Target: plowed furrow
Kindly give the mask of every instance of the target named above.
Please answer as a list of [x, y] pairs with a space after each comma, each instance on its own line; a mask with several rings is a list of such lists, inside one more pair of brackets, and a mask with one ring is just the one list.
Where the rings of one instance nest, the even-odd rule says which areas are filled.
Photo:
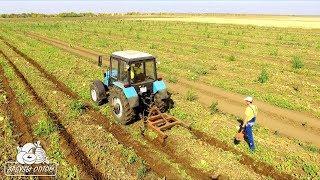
[[[9, 80], [7, 78], [4, 73], [3, 67], [1, 65], [0, 70], [0, 76], [3, 88], [6, 94], [7, 100], [6, 105], [5, 103], [5, 108], [13, 124], [13, 129], [14, 129], [13, 133], [15, 133], [16, 139], [19, 145], [24, 145], [24, 144], [33, 142], [34, 138], [32, 131], [32, 129], [28, 120], [22, 113], [23, 113], [23, 111], [21, 107], [18, 103], [14, 92], [11, 88], [9, 84]], [[2, 54], [2, 52], [0, 49], [0, 53]]]
[[87, 175], [94, 179], [104, 179], [102, 173], [97, 170], [92, 164], [92, 163], [89, 158], [85, 155], [84, 151], [78, 146], [76, 142], [72, 136], [61, 123], [61, 122], [57, 114], [50, 109], [50, 108], [45, 102], [37, 93], [26, 78], [23, 75], [8, 56], [1, 51], [0, 52], [5, 58], [13, 69], [17, 76], [21, 79], [29, 93], [30, 93], [37, 104], [41, 107], [46, 111], [48, 116], [52, 119], [54, 123], [57, 127], [62, 138], [64, 138], [66, 142], [68, 142], [69, 153], [70, 151], [72, 156], [77, 162], [77, 163]]

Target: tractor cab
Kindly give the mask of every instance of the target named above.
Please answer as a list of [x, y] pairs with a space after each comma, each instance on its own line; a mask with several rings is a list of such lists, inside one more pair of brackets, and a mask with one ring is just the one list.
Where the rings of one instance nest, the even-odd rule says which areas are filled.
[[[168, 109], [170, 96], [167, 91], [167, 87], [162, 79], [157, 77], [156, 58], [150, 54], [143, 52], [129, 50], [124, 51], [116, 51], [110, 55], [108, 70], [104, 73], [104, 77], [102, 81], [98, 80], [93, 81], [90, 89], [92, 100], [96, 102], [98, 105], [102, 105], [107, 98], [108, 101], [113, 110], [114, 117], [121, 123], [125, 124], [133, 120], [133, 118], [137, 115], [145, 114], [151, 106], [155, 106], [159, 108], [161, 112], [165, 112]], [[102, 59], [99, 59], [99, 64], [102, 64]]]
[[[144, 90], [150, 90], [153, 82], [157, 80], [156, 63], [156, 58], [150, 54], [142, 52], [136, 51], [129, 50], [125, 51], [118, 51], [111, 54], [110, 59], [110, 66], [109, 71], [106, 72], [106, 76], [110, 77], [104, 80], [110, 81], [104, 83], [109, 84], [113, 84], [114, 82], [118, 82], [122, 83], [124, 87], [128, 87], [132, 86], [138, 91], [144, 93]], [[143, 87], [145, 89], [139, 89]]]

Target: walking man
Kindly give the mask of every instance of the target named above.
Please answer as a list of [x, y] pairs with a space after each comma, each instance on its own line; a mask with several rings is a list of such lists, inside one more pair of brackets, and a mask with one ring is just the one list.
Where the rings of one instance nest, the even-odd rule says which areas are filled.
[[252, 128], [255, 123], [258, 111], [257, 107], [254, 105], [253, 104], [253, 98], [249, 96], [244, 99], [247, 106], [245, 110], [245, 115], [246, 117], [242, 125], [242, 129], [244, 129], [245, 134], [245, 138], [247, 139], [249, 146], [250, 150], [253, 152], [255, 149], [254, 139], [253, 135]]

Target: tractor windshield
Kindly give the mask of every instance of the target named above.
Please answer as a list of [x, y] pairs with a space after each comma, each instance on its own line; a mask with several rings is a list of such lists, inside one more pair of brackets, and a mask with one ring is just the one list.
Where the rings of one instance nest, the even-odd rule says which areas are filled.
[[133, 83], [139, 83], [145, 81], [151, 80], [155, 80], [155, 63], [153, 60], [149, 60], [151, 61], [138, 62], [131, 64], [131, 79]]

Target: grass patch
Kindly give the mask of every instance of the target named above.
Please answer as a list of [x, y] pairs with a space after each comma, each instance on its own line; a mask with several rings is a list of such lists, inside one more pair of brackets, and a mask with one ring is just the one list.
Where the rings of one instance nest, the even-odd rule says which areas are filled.
[[271, 49], [270, 47], [268, 54], [272, 56], [277, 56], [278, 54], [278, 49], [274, 47], [272, 47]]
[[82, 113], [85, 111], [85, 107], [86, 107], [84, 103], [81, 101], [79, 100], [75, 100], [71, 102], [70, 105], [70, 109], [77, 112], [81, 114]]
[[56, 130], [56, 128], [52, 122], [53, 121], [51, 121], [47, 119], [40, 119], [36, 125], [35, 126], [34, 134], [38, 136], [47, 136], [49, 135]]
[[5, 92], [3, 92], [0, 96], [0, 103], [5, 103], [7, 101], [7, 97]]
[[148, 171], [148, 169], [146, 164], [143, 160], [142, 163], [137, 172], [137, 175], [138, 179], [143, 179], [146, 175]]
[[303, 68], [304, 64], [301, 58], [302, 57], [296, 56], [295, 55], [292, 59], [292, 67], [295, 69], [299, 69]]
[[178, 81], [177, 77], [175, 76], [169, 75], [167, 78], [168, 82], [173, 83], [177, 83]]
[[[312, 177], [317, 177], [319, 170], [319, 169], [316, 165], [312, 164], [304, 164], [302, 168], [304, 172], [311, 176]], [[319, 179], [319, 176], [318, 177]]]
[[195, 91], [191, 90], [188, 90], [186, 94], [186, 100], [190, 101], [194, 101], [198, 99], [198, 96]]
[[24, 110], [24, 115], [27, 117], [31, 117], [36, 114], [36, 111], [33, 109], [28, 109]]
[[209, 109], [210, 109], [210, 113], [213, 114], [217, 113], [218, 111], [218, 101], [213, 101], [210, 106]]
[[269, 76], [265, 68], [263, 68], [258, 78], [258, 82], [262, 83], [266, 83], [268, 81], [269, 77]]
[[235, 56], [233, 55], [231, 55], [226, 59], [231, 62], [236, 60]]
[[127, 163], [132, 164], [136, 162], [138, 158], [138, 157], [134, 151], [133, 149], [129, 148], [123, 148], [122, 150], [121, 148], [121, 153], [123, 156], [127, 158]]

